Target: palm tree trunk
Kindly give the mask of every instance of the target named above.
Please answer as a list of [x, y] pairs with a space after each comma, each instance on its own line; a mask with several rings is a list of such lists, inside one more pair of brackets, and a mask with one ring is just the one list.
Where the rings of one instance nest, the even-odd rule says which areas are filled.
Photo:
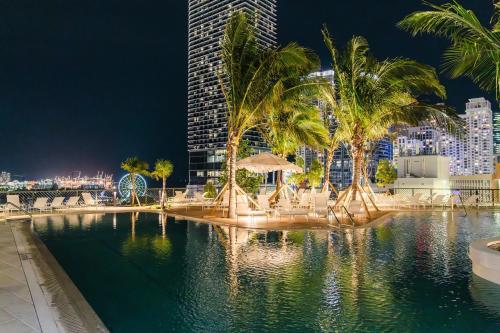
[[326, 150], [326, 162], [324, 176], [324, 183], [323, 187], [322, 192], [326, 192], [330, 183], [330, 174], [331, 166], [333, 162], [333, 159], [334, 155], [332, 151], [328, 150]]
[[130, 173], [132, 188], [131, 198], [131, 202], [132, 208], [135, 204], [135, 200], [134, 200], [136, 196], [135, 187], [135, 174], [131, 173]]
[[282, 186], [282, 170], [278, 170], [277, 172], [276, 185], [276, 192], [277, 194], [275, 198], [277, 202], [279, 199], [280, 193]]
[[163, 177], [162, 186], [161, 204], [161, 208], [163, 211], [165, 204], [166, 187], [166, 177]]
[[227, 154], [228, 182], [229, 198], [228, 217], [232, 219], [236, 218], [236, 164], [238, 144], [233, 139], [228, 146], [227, 150]]
[[362, 169], [363, 153], [362, 144], [358, 143], [352, 147], [353, 168], [352, 189], [352, 200], [357, 200], [358, 186], [360, 184]]

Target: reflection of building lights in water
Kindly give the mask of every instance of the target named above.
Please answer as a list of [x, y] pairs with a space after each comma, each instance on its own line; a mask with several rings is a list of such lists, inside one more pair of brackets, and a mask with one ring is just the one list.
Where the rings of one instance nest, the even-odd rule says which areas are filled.
[[113, 214], [113, 229], [116, 230], [117, 226], [117, 218], [116, 214], [117, 213]]

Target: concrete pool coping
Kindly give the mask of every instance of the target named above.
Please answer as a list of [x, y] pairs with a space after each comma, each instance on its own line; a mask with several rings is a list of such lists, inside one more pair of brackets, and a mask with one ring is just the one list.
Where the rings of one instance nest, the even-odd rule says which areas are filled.
[[500, 251], [491, 248], [492, 245], [500, 243], [500, 237], [496, 237], [494, 238], [482, 239], [472, 242], [469, 247], [469, 257], [472, 262], [472, 269], [473, 273], [487, 280], [500, 285]]
[[103, 323], [59, 264], [35, 233], [31, 229], [31, 223], [19, 221], [9, 224], [15, 239], [16, 244], [35, 309], [42, 333], [69, 332], [109, 332]]

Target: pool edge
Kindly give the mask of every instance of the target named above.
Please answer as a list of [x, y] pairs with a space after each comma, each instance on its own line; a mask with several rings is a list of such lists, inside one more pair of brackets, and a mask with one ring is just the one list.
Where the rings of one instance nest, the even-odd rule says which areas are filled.
[[55, 258], [38, 236], [31, 228], [30, 222], [15, 221], [10, 223], [12, 232], [23, 238], [25, 248], [22, 250], [30, 254], [30, 261], [35, 272], [34, 277], [35, 281], [30, 282], [37, 284], [43, 294], [45, 301], [51, 312], [53, 318], [56, 322], [59, 328], [66, 332], [109, 332], [105, 325]]

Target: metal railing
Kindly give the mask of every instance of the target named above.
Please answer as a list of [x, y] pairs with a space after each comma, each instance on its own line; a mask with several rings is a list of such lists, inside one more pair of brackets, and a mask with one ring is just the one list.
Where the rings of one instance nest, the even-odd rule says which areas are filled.
[[415, 194], [420, 193], [424, 196], [430, 198], [432, 204], [432, 199], [437, 195], [445, 195], [449, 196], [453, 195], [460, 198], [460, 203], [465, 207], [463, 203], [473, 196], [477, 196], [476, 205], [482, 207], [491, 207], [500, 206], [500, 189], [469, 188], [449, 188], [445, 189], [433, 188], [396, 188], [391, 190], [392, 194], [401, 194], [410, 196], [414, 196]]
[[[56, 208], [64, 208], [73, 196], [79, 199], [72, 204], [71, 208], [109, 206], [113, 207], [130, 206], [130, 198], [126, 197], [121, 197], [117, 191], [113, 190], [34, 190], [30, 191], [24, 190], [22, 191], [0, 191], [0, 212], [10, 215], [26, 215], [25, 212], [29, 212], [38, 198], [48, 198], [47, 203], [49, 208], [56, 197], [63, 197], [63, 202], [61, 206]], [[152, 188], [146, 190], [143, 194], [138, 196], [141, 205], [154, 205], [160, 203], [162, 188]], [[167, 200], [171, 200], [174, 196], [176, 191], [185, 191], [185, 188], [166, 188]], [[89, 193], [92, 199], [91, 203], [85, 201], [82, 195], [84, 193]], [[9, 209], [9, 206], [15, 206], [17, 209]]]

